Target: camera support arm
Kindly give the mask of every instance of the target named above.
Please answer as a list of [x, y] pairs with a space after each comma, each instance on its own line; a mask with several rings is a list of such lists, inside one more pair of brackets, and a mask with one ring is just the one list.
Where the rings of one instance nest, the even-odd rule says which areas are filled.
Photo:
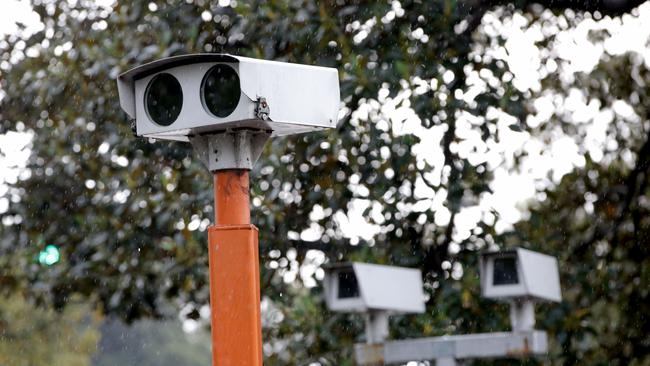
[[271, 136], [271, 132], [257, 129], [239, 129], [235, 130], [227, 130], [212, 134], [191, 136], [190, 141], [197, 155], [209, 171], [213, 172], [221, 170], [232, 169], [240, 169], [251, 170], [263, 151], [264, 146], [266, 142]]

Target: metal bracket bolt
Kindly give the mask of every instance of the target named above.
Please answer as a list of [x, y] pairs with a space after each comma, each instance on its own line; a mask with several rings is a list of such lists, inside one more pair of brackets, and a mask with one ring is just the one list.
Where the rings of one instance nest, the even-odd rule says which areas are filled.
[[256, 104], [255, 112], [257, 117], [258, 118], [265, 121], [269, 119], [270, 109], [270, 108], [266, 99], [266, 98], [262, 97], [258, 97]]

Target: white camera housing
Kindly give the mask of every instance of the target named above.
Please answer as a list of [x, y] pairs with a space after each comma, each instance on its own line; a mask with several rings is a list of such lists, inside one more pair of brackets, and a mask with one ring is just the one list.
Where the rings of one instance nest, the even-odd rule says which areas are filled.
[[379, 311], [391, 313], [423, 313], [425, 309], [425, 300], [420, 270], [415, 269], [363, 263], [340, 263], [324, 267], [325, 275], [323, 283], [326, 301], [330, 310], [342, 312], [368, 312]]
[[557, 302], [561, 302], [561, 291], [557, 258], [521, 248], [516, 248], [502, 251], [482, 253], [480, 262], [481, 288], [483, 296], [488, 298], [505, 299], [533, 299]]
[[[336, 127], [338, 117], [340, 98], [338, 73], [337, 69], [254, 59], [224, 54], [191, 54], [161, 59], [132, 69], [120, 75], [117, 81], [121, 107], [135, 122], [135, 135], [160, 139], [187, 141], [194, 136], [244, 129], [261, 130], [276, 136], [288, 135]], [[214, 70], [228, 72], [234, 85], [238, 80], [239, 88], [229, 89], [231, 95], [206, 94], [206, 79]], [[157, 122], [151, 106], [165, 108], [165, 100], [177, 103], [171, 113], [165, 114], [164, 124]], [[155, 90], [164, 83], [153, 83], [162, 79], [168, 80], [174, 91], [182, 90], [181, 101], [177, 99], [178, 94]], [[215, 112], [207, 106], [230, 100], [233, 106], [224, 113]], [[212, 80], [215, 89], [225, 84], [221, 78], [217, 81]], [[162, 95], [160, 102], [150, 95]]]

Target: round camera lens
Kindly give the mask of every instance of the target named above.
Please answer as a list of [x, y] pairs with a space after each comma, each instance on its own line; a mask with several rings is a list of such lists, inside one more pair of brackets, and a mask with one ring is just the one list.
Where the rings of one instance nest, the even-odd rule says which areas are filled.
[[202, 96], [205, 107], [214, 115], [221, 118], [229, 116], [236, 108], [239, 102], [241, 91], [239, 78], [236, 72], [232, 67], [222, 64], [218, 64], [210, 69], [206, 74], [202, 83]]
[[152, 78], [148, 85], [145, 94], [145, 100], [146, 110], [151, 120], [160, 125], [165, 126], [169, 126], [176, 120], [180, 113], [183, 102], [183, 95], [181, 85], [175, 77], [167, 73], [162, 73]]

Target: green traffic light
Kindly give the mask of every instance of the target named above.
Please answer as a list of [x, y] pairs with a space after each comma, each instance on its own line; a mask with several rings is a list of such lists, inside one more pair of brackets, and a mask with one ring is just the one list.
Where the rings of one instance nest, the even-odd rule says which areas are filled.
[[38, 259], [39, 263], [49, 266], [56, 264], [60, 259], [60, 252], [57, 246], [53, 245], [47, 245], [44, 250], [39, 253]]

